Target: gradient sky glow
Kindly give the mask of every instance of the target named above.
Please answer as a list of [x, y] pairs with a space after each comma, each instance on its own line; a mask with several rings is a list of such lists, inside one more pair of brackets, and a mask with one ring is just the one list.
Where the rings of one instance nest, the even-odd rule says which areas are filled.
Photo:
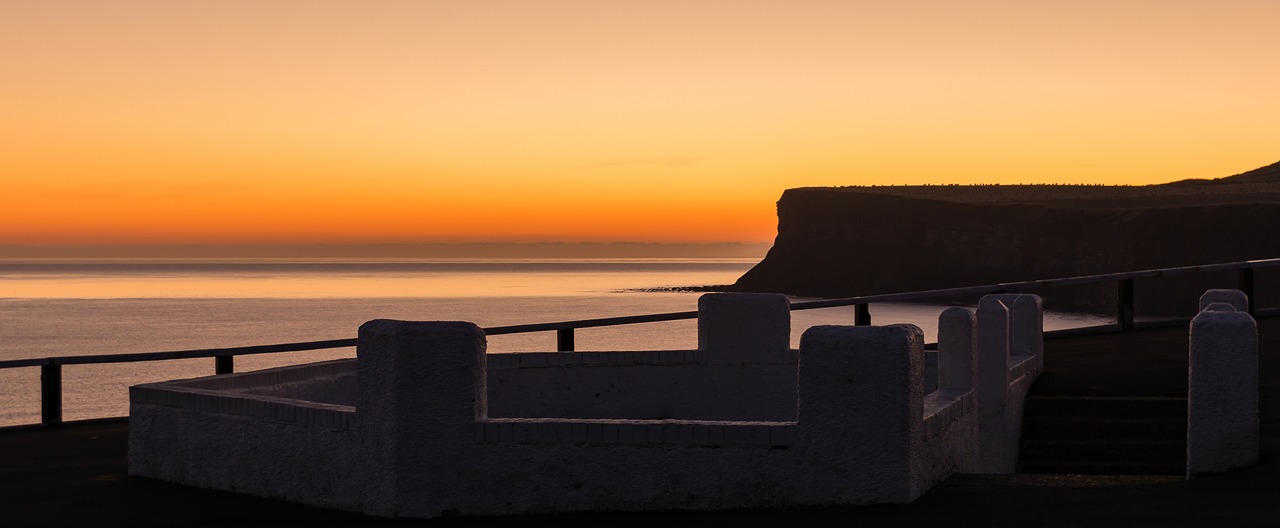
[[8, 1], [0, 2], [0, 189], [0, 245], [127, 243], [371, 243], [497, 241], [763, 242], [774, 236], [776, 198], [789, 187], [873, 184], [1020, 183], [1142, 184], [1231, 175], [1280, 160], [1280, 2], [1273, 0], [881, 1], [609, 0], [325, 1]]

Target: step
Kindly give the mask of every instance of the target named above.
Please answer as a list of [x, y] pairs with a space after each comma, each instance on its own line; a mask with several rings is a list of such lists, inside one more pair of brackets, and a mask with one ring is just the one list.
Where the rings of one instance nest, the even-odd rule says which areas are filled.
[[1024, 416], [1033, 417], [1054, 417], [1066, 419], [1113, 419], [1150, 418], [1185, 419], [1187, 410], [1187, 398], [1155, 397], [1085, 397], [1063, 396], [1035, 396], [1026, 398]]
[[1070, 460], [1046, 460], [1034, 462], [1019, 463], [1017, 470], [1018, 474], [1042, 475], [1185, 475], [1186, 464], [1168, 463], [1116, 462], [1105, 463], [1095, 462], [1085, 462]]
[[1042, 460], [1063, 460], [1090, 463], [1108, 464], [1129, 462], [1185, 464], [1186, 452], [1186, 440], [1165, 440], [1141, 441], [1137, 440], [1045, 439], [1024, 438], [1020, 444], [1020, 462], [1037, 463]]
[[1113, 418], [1072, 419], [1039, 414], [1024, 416], [1022, 424], [1022, 435], [1024, 439], [1033, 438], [1056, 439], [1076, 439], [1083, 438], [1129, 440], [1170, 440], [1185, 439], [1187, 431], [1187, 424], [1185, 416], [1170, 418], [1135, 418], [1131, 419]]
[[1011, 474], [986, 474], [956, 473], [939, 485], [950, 487], [977, 486], [1017, 486], [1026, 488], [1035, 487], [1085, 487], [1131, 485], [1147, 485], [1185, 482], [1185, 475], [1181, 473], [1119, 474], [1061, 473], [1028, 473]]
[[1089, 440], [1073, 439], [1030, 439], [1024, 438], [1020, 446], [1020, 454], [1017, 471], [1021, 473], [1052, 474], [1164, 475], [1177, 475], [1185, 473], [1186, 455], [1186, 441]]

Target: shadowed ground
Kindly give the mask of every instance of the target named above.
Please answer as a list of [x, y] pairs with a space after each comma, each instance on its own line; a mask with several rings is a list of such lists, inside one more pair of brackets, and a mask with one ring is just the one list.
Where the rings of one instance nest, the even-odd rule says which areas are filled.
[[[0, 431], [0, 526], [454, 526], [527, 526], [532, 523], [560, 526], [657, 526], [673, 522], [723, 525], [762, 522], [773, 525], [970, 526], [1062, 527], [1075, 526], [1280, 526], [1280, 412], [1280, 317], [1260, 321], [1261, 365], [1262, 464], [1245, 470], [1188, 481], [1168, 476], [956, 475], [911, 504], [850, 508], [814, 508], [749, 511], [620, 513], [447, 519], [414, 521], [373, 518], [126, 476], [126, 424], [122, 422], [73, 425], [57, 428]], [[1088, 396], [1185, 396], [1187, 334], [1183, 328], [1073, 338], [1046, 342], [1046, 371], [1032, 388], [1032, 394]]]

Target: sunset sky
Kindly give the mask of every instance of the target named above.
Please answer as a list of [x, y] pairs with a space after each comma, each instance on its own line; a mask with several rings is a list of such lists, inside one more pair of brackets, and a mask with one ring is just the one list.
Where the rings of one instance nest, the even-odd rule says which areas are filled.
[[1078, 183], [1141, 184], [1227, 176], [1280, 160], [1280, 2], [1273, 0], [880, 1], [748, 0], [171, 1], [7, 1], [0, 3], [0, 245], [300, 243], [398, 243], [508, 241], [766, 242], [776, 234], [775, 202], [784, 189], [803, 186], [975, 183]]

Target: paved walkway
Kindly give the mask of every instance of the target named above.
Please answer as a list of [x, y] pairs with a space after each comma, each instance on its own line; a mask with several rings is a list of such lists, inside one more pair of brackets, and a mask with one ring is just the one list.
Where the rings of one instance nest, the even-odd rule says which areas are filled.
[[[1188, 481], [1167, 477], [1099, 477], [1032, 475], [992, 476], [956, 475], [911, 504], [848, 508], [813, 508], [752, 511], [623, 513], [448, 519], [413, 521], [370, 518], [224, 492], [203, 490], [126, 476], [126, 424], [120, 422], [1, 432], [0, 437], [0, 526], [409, 526], [526, 526], [535, 523], [565, 527], [652, 527], [675, 522], [722, 525], [763, 522], [773, 526], [963, 526], [1056, 527], [1097, 526], [1187, 526], [1280, 527], [1280, 319], [1272, 318], [1259, 325], [1262, 344], [1261, 369], [1262, 463], [1246, 470]], [[1046, 371], [1032, 389], [1039, 394], [1185, 396], [1186, 331], [1174, 329], [1064, 339], [1046, 342]]]

